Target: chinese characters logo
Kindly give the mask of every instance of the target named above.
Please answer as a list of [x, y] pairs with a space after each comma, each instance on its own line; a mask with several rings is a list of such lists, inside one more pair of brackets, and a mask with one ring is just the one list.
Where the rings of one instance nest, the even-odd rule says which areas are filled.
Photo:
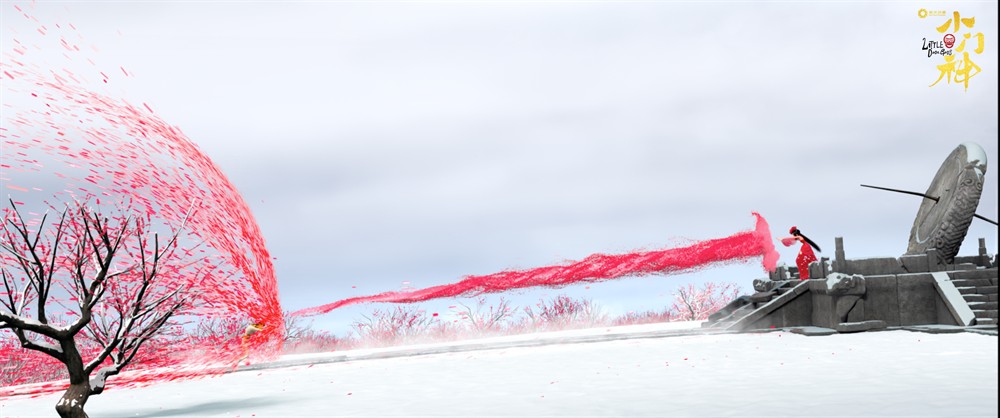
[[918, 18], [944, 22], [935, 28], [938, 33], [944, 35], [938, 35], [930, 39], [924, 37], [922, 50], [926, 52], [928, 59], [939, 55], [944, 62], [935, 66], [939, 72], [937, 79], [928, 87], [933, 87], [945, 79], [950, 86], [954, 79], [956, 85], [961, 84], [967, 92], [970, 79], [982, 71], [981, 67], [973, 61], [973, 57], [982, 54], [985, 48], [985, 38], [982, 32], [974, 33], [975, 17], [962, 17], [959, 11], [954, 11], [950, 17], [943, 11], [931, 11], [921, 8], [918, 12]]

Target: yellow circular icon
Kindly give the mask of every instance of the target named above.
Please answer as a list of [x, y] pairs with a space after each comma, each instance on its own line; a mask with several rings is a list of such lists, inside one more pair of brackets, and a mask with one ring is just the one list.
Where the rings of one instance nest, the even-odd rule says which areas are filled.
[[923, 9], [919, 9], [918, 14], [919, 18], [925, 18], [928, 16], [928, 12], [927, 10], [922, 8]]

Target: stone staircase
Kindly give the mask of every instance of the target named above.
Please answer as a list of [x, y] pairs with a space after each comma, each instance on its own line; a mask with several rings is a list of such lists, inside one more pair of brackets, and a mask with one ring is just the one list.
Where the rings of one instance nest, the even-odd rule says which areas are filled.
[[741, 296], [719, 311], [709, 316], [707, 321], [701, 325], [706, 328], [728, 329], [732, 326], [775, 298], [792, 291], [795, 286], [801, 283], [797, 278], [796, 270], [795, 280], [772, 281], [759, 279], [754, 288], [761, 291], [749, 296]]
[[984, 269], [948, 272], [951, 281], [968, 304], [976, 317], [975, 325], [996, 325], [998, 321], [998, 268], [994, 268]]
[[737, 308], [718, 317], [713, 321], [711, 317], [708, 322], [703, 323], [702, 327], [709, 328], [728, 329], [731, 325], [750, 314], [756, 309], [753, 303], [748, 303]]

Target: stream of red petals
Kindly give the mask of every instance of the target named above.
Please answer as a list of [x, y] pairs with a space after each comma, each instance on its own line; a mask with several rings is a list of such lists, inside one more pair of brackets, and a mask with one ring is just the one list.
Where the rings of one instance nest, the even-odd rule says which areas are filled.
[[737, 233], [728, 237], [701, 241], [684, 247], [678, 248], [615, 255], [595, 254], [574, 263], [523, 270], [506, 271], [480, 276], [468, 276], [455, 283], [402, 292], [386, 292], [373, 295], [348, 298], [319, 306], [296, 311], [291, 315], [308, 316], [324, 314], [341, 307], [364, 303], [411, 303], [434, 299], [504, 292], [514, 289], [533, 287], [555, 287], [578, 283], [590, 283], [646, 274], [673, 274], [693, 271], [720, 263], [750, 260], [761, 256], [765, 270], [773, 271], [779, 256], [774, 247], [766, 219], [754, 212], [756, 223], [754, 230]]

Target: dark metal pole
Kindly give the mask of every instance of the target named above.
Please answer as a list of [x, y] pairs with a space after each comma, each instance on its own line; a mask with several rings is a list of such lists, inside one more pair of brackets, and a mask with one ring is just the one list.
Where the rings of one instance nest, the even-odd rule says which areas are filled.
[[977, 214], [975, 214], [974, 217], [975, 217], [993, 224], [999, 226], [997, 222]]
[[[861, 184], [862, 187], [864, 187], [895, 192], [912, 195], [919, 196], [938, 202], [940, 198], [938, 197], [930, 196], [922, 193], [902, 190], [882, 187]], [[974, 214], [974, 217], [978, 218], [987, 222], [1000, 226], [996, 221], [987, 218], [978, 214]]]
[[927, 195], [922, 193], [902, 190], [875, 186], [867, 185], [862, 184], [861, 186], [864, 187], [883, 190], [896, 192], [906, 194], [924, 197], [925, 198], [930, 199], [936, 202], [939, 201], [939, 197], [935, 197]]

